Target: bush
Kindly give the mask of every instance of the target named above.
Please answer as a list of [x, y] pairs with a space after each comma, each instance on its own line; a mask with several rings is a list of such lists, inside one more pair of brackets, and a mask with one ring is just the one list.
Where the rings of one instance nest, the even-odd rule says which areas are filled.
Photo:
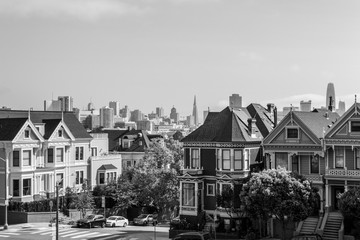
[[10, 201], [9, 203], [8, 210], [10, 211], [29, 212], [50, 212], [50, 201], [54, 202], [53, 203], [53, 206], [52, 211], [56, 210], [55, 206], [56, 204], [56, 200], [52, 199], [46, 199], [42, 200], [29, 202], [18, 202]]

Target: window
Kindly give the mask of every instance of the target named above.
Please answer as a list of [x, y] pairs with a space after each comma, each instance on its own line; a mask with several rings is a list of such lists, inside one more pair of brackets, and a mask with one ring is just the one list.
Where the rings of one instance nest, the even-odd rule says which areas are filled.
[[237, 170], [242, 170], [242, 159], [243, 151], [241, 150], [234, 150], [234, 169]]
[[319, 156], [317, 155], [315, 156], [310, 156], [311, 170], [310, 168], [312, 174], [313, 173], [319, 174]]
[[62, 130], [58, 130], [58, 136], [59, 138], [63, 137], [63, 131]]
[[217, 169], [221, 170], [220, 169], [222, 168], [221, 159], [221, 150], [219, 149], [217, 149]]
[[195, 205], [195, 184], [193, 183], [183, 183], [182, 192], [182, 206], [190, 206], [194, 207]]
[[351, 121], [351, 132], [360, 132], [360, 121]]
[[30, 130], [25, 130], [24, 133], [24, 137], [27, 139], [31, 138], [30, 137]]
[[230, 162], [231, 164], [230, 157], [230, 150], [222, 150], [222, 169], [226, 170], [230, 170]]
[[97, 147], [92, 147], [91, 150], [91, 156], [97, 156]]
[[31, 179], [23, 179], [23, 196], [31, 195]]
[[22, 158], [23, 160], [23, 166], [31, 166], [31, 150], [25, 150], [24, 149]]
[[299, 133], [298, 128], [287, 128], [287, 138], [290, 139], [298, 139], [299, 137]]
[[299, 156], [297, 155], [293, 155], [292, 158], [292, 172], [296, 172], [299, 173]]
[[76, 147], [75, 161], [76, 160], [83, 160], [84, 158], [84, 147]]
[[63, 162], [64, 160], [64, 149], [62, 148], [57, 148], [56, 151], [56, 162]]
[[19, 179], [14, 179], [13, 182], [13, 196], [15, 197], [19, 197], [20, 195], [19, 189], [20, 191]]
[[191, 168], [200, 168], [200, 162], [199, 153], [199, 149], [191, 149]]
[[60, 173], [56, 174], [56, 182], [59, 183], [60, 188], [63, 188], [63, 180], [64, 182], [63, 177], [63, 173]]
[[249, 170], [249, 163], [250, 153], [248, 149], [246, 149], [244, 153], [244, 170]]
[[76, 184], [82, 184], [84, 181], [84, 171], [76, 171]]
[[288, 153], [281, 153], [277, 152], [276, 154], [275, 152], [275, 168], [280, 167], [288, 169]]
[[110, 173], [107, 173], [107, 175], [106, 182], [109, 183], [110, 179]]
[[105, 184], [105, 173], [101, 172], [100, 174], [99, 172], [99, 184]]
[[335, 147], [335, 168], [343, 168], [344, 166], [344, 149], [345, 151], [344, 147]]
[[13, 151], [13, 167], [19, 167], [20, 165], [19, 166], [20, 162], [20, 152], [18, 151]]
[[207, 195], [210, 196], [215, 196], [215, 184], [207, 184]]
[[360, 169], [360, 150], [357, 148], [353, 149], [355, 150], [355, 167], [356, 169]]
[[54, 161], [54, 150], [51, 148], [49, 148], [47, 152], [47, 155], [48, 159], [47, 157], [48, 163], [53, 163]]
[[131, 167], [131, 161], [126, 161], [126, 165], [128, 168]]

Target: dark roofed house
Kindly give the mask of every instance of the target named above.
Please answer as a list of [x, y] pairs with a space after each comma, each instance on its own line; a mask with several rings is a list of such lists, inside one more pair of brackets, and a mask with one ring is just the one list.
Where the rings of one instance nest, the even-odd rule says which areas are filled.
[[[263, 123], [264, 119], [258, 118], [248, 110], [250, 108], [238, 108], [234, 109], [227, 107], [220, 112], [215, 113], [209, 112], [204, 124], [188, 135], [181, 140], [184, 147], [184, 166], [180, 180], [181, 191], [180, 194], [180, 216], [195, 223], [198, 214], [202, 212], [213, 216], [216, 208], [222, 206], [216, 206], [216, 195], [230, 187], [236, 192], [240, 191], [242, 182], [249, 174], [251, 168], [262, 161], [261, 147], [261, 142], [266, 135], [261, 131], [259, 126], [267, 126], [268, 123]], [[223, 222], [225, 218], [230, 221], [229, 215], [224, 211], [217, 210], [217, 213], [221, 218]], [[231, 221], [241, 218], [242, 215], [234, 212]], [[241, 207], [237, 203], [236, 207]]]

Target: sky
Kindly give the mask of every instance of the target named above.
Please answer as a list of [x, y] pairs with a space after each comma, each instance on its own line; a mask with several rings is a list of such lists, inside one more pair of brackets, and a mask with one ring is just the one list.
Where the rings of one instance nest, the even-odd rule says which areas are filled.
[[167, 115], [174, 106], [183, 117], [191, 114], [195, 94], [200, 117], [203, 110], [220, 111], [228, 105], [228, 97], [235, 92], [242, 96], [244, 106], [250, 103], [273, 103], [280, 109], [285, 106], [299, 106], [300, 100], [312, 100], [312, 107], [325, 106], [326, 87], [329, 82], [334, 83], [336, 100], [346, 101], [346, 107], [351, 107], [360, 90], [360, 1], [356, 0], [137, 0], [0, 0], [0, 105], [18, 109], [32, 109], [42, 110], [44, 100], [55, 99], [59, 96], [68, 95], [74, 97], [74, 107], [84, 109], [91, 100], [97, 108], [109, 105], [109, 101], [120, 101], [121, 107], [128, 105], [131, 110], [139, 109], [145, 113], [155, 112], [155, 107], [163, 107]]

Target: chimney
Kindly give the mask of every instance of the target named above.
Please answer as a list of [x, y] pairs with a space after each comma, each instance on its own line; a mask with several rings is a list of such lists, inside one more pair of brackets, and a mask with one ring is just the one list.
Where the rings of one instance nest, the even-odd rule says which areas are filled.
[[274, 129], [277, 125], [277, 117], [278, 119], [277, 112], [277, 107], [274, 107]]
[[255, 131], [256, 129], [256, 119], [252, 118], [249, 118], [248, 121], [248, 129], [249, 133], [251, 136], [252, 137], [256, 137]]
[[267, 105], [267, 109], [269, 113], [273, 113], [274, 109], [274, 104], [272, 103], [268, 103]]

